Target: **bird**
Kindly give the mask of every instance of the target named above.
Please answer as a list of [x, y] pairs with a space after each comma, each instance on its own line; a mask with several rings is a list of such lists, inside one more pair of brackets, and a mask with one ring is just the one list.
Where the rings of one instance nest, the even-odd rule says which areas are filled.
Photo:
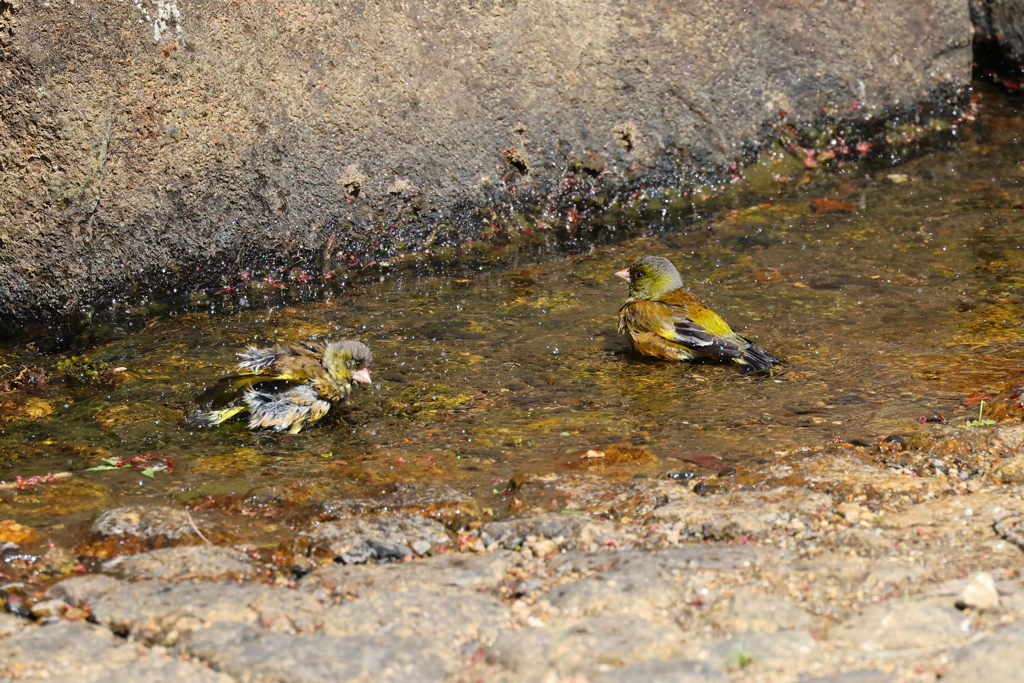
[[187, 423], [197, 427], [216, 426], [246, 411], [249, 415], [248, 428], [252, 430], [265, 429], [296, 434], [322, 419], [333, 406], [348, 402], [357, 383], [371, 384], [369, 368], [372, 362], [372, 351], [362, 342], [346, 340], [324, 344], [312, 341], [306, 343], [262, 348], [251, 346], [239, 354], [238, 373], [224, 377], [197, 397], [195, 401], [215, 409], [191, 417]]
[[669, 360], [683, 360], [705, 359], [735, 362], [745, 372], [761, 372], [784, 362], [733, 331], [721, 317], [684, 287], [677, 269], [667, 258], [644, 254], [624, 270], [614, 273], [629, 283], [628, 299], [619, 311], [618, 332], [626, 337], [633, 351], [639, 354]]

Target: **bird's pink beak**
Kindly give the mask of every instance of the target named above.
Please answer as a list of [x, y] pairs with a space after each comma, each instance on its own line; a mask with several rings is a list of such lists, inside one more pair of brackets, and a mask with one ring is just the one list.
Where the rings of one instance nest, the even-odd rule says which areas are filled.
[[630, 282], [631, 280], [628, 268], [615, 272], [615, 275], [621, 278], [627, 282]]
[[357, 382], [365, 384], [370, 384], [372, 380], [369, 370], [366, 368], [362, 368], [352, 374], [352, 378]]

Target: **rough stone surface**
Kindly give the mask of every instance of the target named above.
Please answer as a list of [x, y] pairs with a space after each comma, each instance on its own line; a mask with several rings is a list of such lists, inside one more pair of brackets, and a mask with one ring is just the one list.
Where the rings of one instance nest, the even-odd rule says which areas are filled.
[[69, 578], [50, 587], [45, 594], [47, 598], [59, 599], [72, 606], [78, 607], [84, 605], [91, 604], [101, 596], [117, 589], [124, 584], [113, 577], [100, 574], [91, 574]]
[[99, 597], [91, 606], [94, 619], [116, 633], [128, 635], [138, 641], [165, 645], [174, 644], [182, 635], [199, 628], [222, 622], [245, 623], [258, 623], [265, 629], [284, 633], [311, 632], [318, 628], [324, 607], [312, 597], [294, 590], [276, 590], [264, 585], [242, 585], [231, 583], [190, 584], [186, 582], [170, 583], [144, 581], [126, 585], [118, 590]]
[[682, 631], [672, 623], [654, 623], [647, 619], [627, 614], [594, 617], [566, 622], [553, 628], [538, 627], [500, 633], [495, 643], [488, 651], [488, 660], [526, 675], [534, 675], [553, 669], [563, 676], [578, 673], [591, 676], [602, 669], [648, 659], [672, 657], [679, 649], [682, 641]]
[[451, 656], [422, 639], [360, 635], [336, 637], [320, 635], [303, 637], [264, 631], [254, 626], [236, 625], [222, 625], [191, 633], [181, 645], [181, 650], [238, 679], [257, 683], [304, 683], [340, 681], [379, 681], [383, 683], [404, 683], [408, 681], [442, 682], [454, 667]]
[[250, 580], [259, 577], [259, 571], [251, 559], [243, 553], [229, 548], [204, 545], [162, 549], [130, 556], [117, 557], [104, 563], [103, 570], [131, 580], [150, 579], [170, 579], [179, 580], [183, 578], [210, 580]]
[[739, 590], [727, 599], [714, 607], [709, 614], [710, 621], [722, 630], [737, 633], [747, 631], [775, 632], [780, 630], [809, 628], [812, 623], [812, 616], [792, 601], [747, 590]]
[[590, 577], [563, 584], [537, 599], [546, 600], [566, 617], [626, 612], [647, 618], [653, 618], [660, 609], [670, 606], [679, 598], [676, 587], [662, 576], [662, 566], [658, 559], [638, 553], [619, 559], [613, 566]]
[[54, 625], [29, 630], [0, 641], [0, 675], [19, 680], [66, 680], [70, 674], [75, 681], [127, 683], [144, 680], [159, 683], [185, 680], [200, 683], [232, 683], [231, 677], [213, 671], [196, 663], [172, 658], [160, 649], [142, 648], [116, 637], [107, 629], [83, 622], [62, 622]]
[[596, 683], [725, 683], [729, 680], [722, 674], [698, 663], [684, 661], [664, 660], [648, 660], [627, 665], [603, 674], [596, 679]]
[[[526, 516], [482, 525], [479, 536], [486, 548], [527, 549], [530, 554], [550, 554], [560, 549], [596, 550], [600, 548], [626, 546], [636, 543], [637, 539], [635, 533], [613, 522], [584, 515], [570, 515], [545, 514]], [[550, 544], [537, 544], [539, 540], [550, 540]]]
[[643, 181], [727, 168], [785, 110], [796, 120], [814, 119], [825, 109], [856, 119], [877, 118], [885, 106], [907, 105], [941, 86], [965, 86], [970, 76], [971, 40], [967, 3], [950, 0], [885, 0], [857, 6], [806, 0], [760, 6], [744, 1], [679, 3], [454, 3], [309, 6], [290, 0], [263, 5], [227, 5], [209, 0], [65, 5], [26, 0], [0, 5], [4, 129], [0, 130], [0, 214], [9, 218], [0, 228], [0, 324], [8, 334], [32, 325], [63, 323], [116, 298], [158, 297], [190, 285], [218, 285], [226, 272], [295, 264], [314, 268], [328, 241], [363, 263], [402, 251], [461, 243], [481, 225], [470, 208], [554, 185], [574, 159], [600, 154], [604, 164], [582, 163], [583, 170]]
[[897, 683], [898, 677], [894, 674], [876, 670], [858, 670], [807, 679], [800, 683]]
[[420, 637], [456, 645], [472, 640], [492, 642], [500, 629], [511, 627], [511, 613], [506, 605], [489, 595], [457, 589], [414, 585], [399, 591], [382, 592], [370, 597], [349, 601], [325, 611], [322, 617], [322, 632], [327, 635], [338, 636], [359, 634], [404, 637]]
[[24, 618], [16, 616], [10, 613], [2, 612], [0, 615], [0, 638], [6, 638], [22, 631], [32, 626], [32, 622]]
[[392, 591], [410, 584], [453, 587], [475, 590], [492, 590], [507, 580], [507, 574], [516, 555], [510, 552], [494, 552], [482, 555], [447, 554], [422, 559], [414, 563], [375, 565], [329, 565], [318, 569], [302, 579], [298, 585], [298, 590], [322, 599], [339, 599], [345, 597], [364, 597], [378, 593]]
[[720, 669], [754, 666], [761, 668], [781, 668], [791, 670], [807, 669], [808, 665], [822, 658], [822, 646], [806, 630], [788, 630], [769, 633], [753, 631], [716, 640], [698, 647], [690, 646], [685, 652], [693, 658]]
[[942, 679], [943, 683], [1012, 683], [1021, 679], [1021, 654], [1024, 650], [1024, 623], [1018, 621], [1010, 625], [999, 629], [977, 642], [954, 651], [954, 665]]
[[961, 628], [964, 618], [955, 610], [925, 602], [910, 602], [898, 599], [893, 599], [881, 604], [870, 607], [861, 614], [842, 624], [830, 639], [838, 645], [867, 652], [919, 648], [939, 648], [956, 644], [969, 634]]
[[300, 535], [294, 545], [305, 548], [305, 553], [313, 557], [330, 558], [343, 564], [359, 564], [374, 560], [383, 562], [400, 560], [433, 553], [450, 547], [452, 542], [443, 525], [432, 519], [418, 516], [400, 517], [359, 518], [319, 523], [313, 531]]

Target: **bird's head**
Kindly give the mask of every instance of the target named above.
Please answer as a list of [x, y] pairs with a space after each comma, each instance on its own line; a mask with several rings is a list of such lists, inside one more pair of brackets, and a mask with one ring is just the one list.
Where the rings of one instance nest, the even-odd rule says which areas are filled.
[[346, 389], [345, 393], [351, 390], [351, 386], [353, 382], [368, 384], [372, 382], [369, 370], [373, 358], [370, 350], [365, 344], [355, 341], [342, 341], [328, 344], [325, 348], [323, 355], [322, 363], [331, 379]]
[[639, 299], [648, 300], [657, 299], [665, 294], [683, 286], [681, 278], [676, 268], [667, 258], [649, 255], [645, 255], [637, 259], [629, 268], [614, 273], [629, 283], [629, 295], [631, 299]]

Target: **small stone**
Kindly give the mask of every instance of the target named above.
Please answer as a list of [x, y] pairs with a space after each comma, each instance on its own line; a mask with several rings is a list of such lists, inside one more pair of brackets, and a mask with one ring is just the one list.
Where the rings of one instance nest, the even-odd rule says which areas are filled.
[[836, 506], [836, 510], [849, 524], [855, 524], [861, 520], [870, 516], [870, 511], [866, 508], [856, 503], [850, 502], [846, 502]]
[[554, 554], [559, 551], [559, 546], [551, 540], [546, 538], [541, 538], [525, 543], [523, 547], [531, 552], [533, 557], [546, 557]]
[[999, 606], [999, 595], [993, 577], [987, 572], [979, 572], [972, 577], [961, 592], [956, 604], [960, 608], [971, 608], [981, 610], [992, 609]]
[[59, 618], [67, 608], [67, 604], [63, 600], [55, 599], [49, 599], [34, 604], [31, 608], [31, 613], [34, 618], [41, 621], [49, 619]]

